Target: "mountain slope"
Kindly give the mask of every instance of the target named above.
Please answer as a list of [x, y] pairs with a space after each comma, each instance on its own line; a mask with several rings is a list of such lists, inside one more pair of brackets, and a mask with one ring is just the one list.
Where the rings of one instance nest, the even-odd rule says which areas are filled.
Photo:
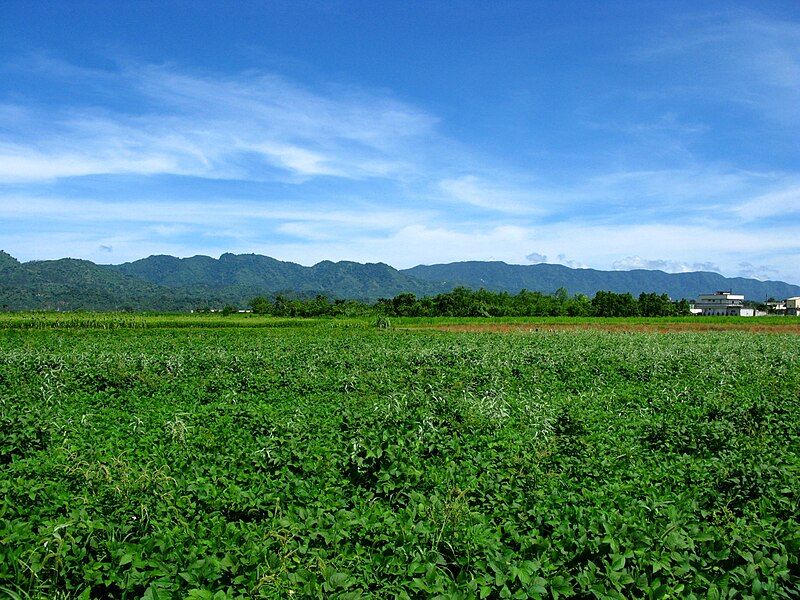
[[181, 259], [168, 256], [153, 256], [133, 262], [107, 268], [126, 275], [143, 279], [151, 283], [198, 294], [213, 291], [242, 296], [289, 291], [301, 293], [320, 293], [335, 297], [363, 299], [375, 299], [382, 296], [391, 296], [408, 291], [421, 294], [443, 291], [442, 287], [430, 282], [414, 279], [383, 263], [361, 263], [346, 261], [336, 262], [324, 261], [310, 267], [255, 254], [236, 255], [224, 253], [218, 260], [204, 255]]
[[571, 293], [581, 293], [592, 297], [599, 289], [622, 293], [627, 292], [637, 295], [643, 292], [666, 293], [677, 299], [683, 298], [692, 299], [703, 293], [730, 289], [752, 300], [763, 300], [768, 297], [783, 298], [800, 294], [800, 286], [776, 281], [763, 281], [741, 278], [727, 278], [717, 273], [710, 272], [668, 273], [650, 270], [602, 271], [591, 269], [574, 269], [561, 265], [548, 264], [526, 265], [511, 265], [501, 262], [479, 262], [475, 261], [412, 267], [401, 272], [413, 277], [447, 287], [462, 285], [475, 289], [482, 287], [495, 291], [506, 291], [515, 293], [522, 289], [551, 293], [563, 286]]
[[277, 289], [289, 289], [306, 268], [294, 263], [279, 261], [269, 257], [251, 254], [247, 255], [236, 255], [225, 253], [218, 259], [201, 255], [183, 259], [162, 255], [154, 256], [119, 265], [111, 265], [107, 267], [124, 274], [146, 280], [152, 283], [173, 288], [180, 287], [193, 287], [222, 288], [233, 285], [247, 285], [264, 286]]
[[20, 265], [19, 261], [9, 254], [4, 251], [0, 250], [0, 273], [2, 273], [6, 270], [12, 270]]
[[176, 309], [181, 307], [169, 290], [155, 286], [143, 280], [125, 276], [85, 260], [67, 259], [21, 263], [8, 259], [0, 256], [0, 306], [16, 309], [53, 310], [120, 310], [126, 308], [135, 308], [155, 310]]
[[642, 292], [668, 293], [671, 297], [692, 299], [701, 293], [730, 289], [758, 302], [768, 297], [783, 298], [800, 295], [800, 286], [779, 282], [738, 278], [728, 279], [716, 273], [702, 272], [671, 274], [660, 271], [602, 271], [590, 269], [573, 269], [559, 265], [511, 265], [500, 262], [468, 262], [422, 266], [400, 271], [383, 263], [332, 262], [324, 261], [309, 267], [264, 256], [224, 254], [218, 259], [202, 256], [181, 259], [170, 256], [157, 256], [119, 265], [97, 265], [86, 260], [66, 259], [22, 263], [0, 250], [0, 308], [48, 310], [186, 310], [200, 306], [244, 305], [254, 296], [287, 293], [307, 296], [321, 293], [333, 298], [347, 298], [371, 301], [407, 292], [420, 296], [437, 294], [461, 286], [515, 293], [522, 289], [551, 293], [564, 286], [570, 294], [581, 293], [592, 296], [601, 289], [637, 295]]

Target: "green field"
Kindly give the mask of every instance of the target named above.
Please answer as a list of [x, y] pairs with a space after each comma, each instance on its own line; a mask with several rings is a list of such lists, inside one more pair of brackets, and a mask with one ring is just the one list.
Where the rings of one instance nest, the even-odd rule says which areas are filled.
[[800, 337], [773, 326], [778, 333], [731, 331], [659, 333], [591, 330], [557, 330], [558, 320], [504, 320], [521, 328], [504, 333], [441, 331], [432, 326], [475, 323], [467, 320], [393, 320], [391, 329], [378, 329], [368, 320], [76, 315], [0, 316], [0, 594], [15, 598], [509, 598], [800, 598]]

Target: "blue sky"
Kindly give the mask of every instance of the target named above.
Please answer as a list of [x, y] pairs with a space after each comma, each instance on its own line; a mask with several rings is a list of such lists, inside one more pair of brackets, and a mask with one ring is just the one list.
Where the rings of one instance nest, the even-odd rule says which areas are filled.
[[500, 260], [520, 264], [546, 262], [605, 269], [656, 268], [668, 271], [713, 270], [729, 275], [800, 282], [800, 7], [797, 2], [253, 2], [40, 2], [5, 0], [0, 25], [0, 247], [22, 260], [75, 257], [113, 264], [160, 253], [182, 255], [256, 252], [309, 265], [324, 259], [386, 262], [398, 267], [462, 260]]

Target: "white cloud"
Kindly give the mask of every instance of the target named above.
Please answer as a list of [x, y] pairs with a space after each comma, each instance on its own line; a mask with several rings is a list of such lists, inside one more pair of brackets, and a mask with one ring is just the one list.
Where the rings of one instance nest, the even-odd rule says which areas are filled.
[[586, 217], [623, 221], [634, 219], [640, 222], [663, 221], [665, 213], [674, 218], [674, 211], [680, 211], [682, 221], [688, 221], [709, 216], [715, 220], [734, 219], [741, 221], [746, 213], [757, 214], [767, 202], [784, 206], [783, 210], [797, 212], [797, 175], [792, 173], [747, 171], [729, 168], [688, 166], [679, 169], [635, 170], [616, 170], [588, 176], [576, 175], [572, 180], [549, 184], [527, 181], [511, 173], [495, 174], [495, 181], [470, 175], [439, 181], [439, 189], [454, 200], [492, 212], [530, 218], [556, 217], [579, 208]]
[[633, 255], [613, 262], [612, 267], [616, 270], [630, 270], [635, 269], [658, 270], [664, 271], [670, 273], [680, 273], [698, 271], [705, 271], [720, 272], [720, 267], [712, 262], [682, 262], [673, 260], [657, 259], [644, 259], [637, 255]]
[[[800, 283], [800, 244], [792, 244], [796, 230], [791, 224], [775, 225], [766, 230], [727, 230], [708, 225], [659, 224], [602, 224], [572, 221], [533, 226], [473, 223], [445, 224], [432, 214], [419, 217], [414, 212], [376, 213], [337, 210], [307, 211], [239, 205], [232, 221], [213, 223], [217, 216], [212, 206], [174, 204], [169, 208], [180, 216], [181, 237], [158, 235], [159, 220], [146, 214], [158, 205], [127, 204], [111, 210], [111, 219], [124, 219], [126, 214], [131, 216], [125, 227], [93, 227], [88, 230], [57, 234], [8, 233], [0, 236], [0, 247], [23, 260], [53, 258], [67, 254], [105, 262], [110, 255], [99, 250], [100, 245], [112, 246], [116, 263], [158, 253], [182, 255], [256, 252], [309, 265], [322, 260], [356, 260], [362, 262], [385, 262], [399, 268], [423, 264], [469, 260], [499, 260], [517, 264], [526, 262], [526, 253], [519, 249], [536, 247], [538, 251], [527, 255], [576, 268], [660, 268], [667, 271], [714, 270], [728, 276], [743, 274]], [[29, 213], [32, 217], [53, 208], [56, 220], [76, 210], [86, 210], [99, 225], [104, 204], [80, 208], [67, 202], [45, 208], [40, 203]], [[636, 252], [648, 247], [654, 256], [672, 256], [678, 247], [684, 257], [701, 257], [700, 261], [642, 258]], [[0, 201], [0, 219], [5, 218], [5, 205]], [[769, 270], [780, 266], [779, 274]], [[745, 261], [756, 267], [742, 266]]]
[[283, 167], [300, 175], [314, 176], [318, 175], [343, 176], [343, 172], [331, 166], [331, 160], [320, 153], [311, 151], [295, 146], [270, 143], [251, 145], [248, 150], [260, 152], [271, 161]]
[[168, 174], [218, 179], [303, 181], [319, 176], [346, 180], [387, 179], [403, 189], [399, 202], [424, 195], [441, 208], [454, 204], [530, 219], [556, 217], [579, 206], [587, 216], [616, 214], [617, 219], [660, 220], [666, 211], [681, 209], [687, 218], [705, 210], [724, 215], [746, 200], [796, 184], [797, 175], [755, 172], [699, 164], [659, 169], [619, 169], [588, 174], [576, 164], [573, 177], [550, 182], [494, 163], [438, 134], [435, 117], [422, 109], [394, 100], [386, 93], [320, 86], [315, 93], [274, 75], [245, 72], [232, 77], [187, 75], [169, 67], [134, 66], [120, 72], [94, 71], [46, 61], [36, 67], [79, 81], [100, 82], [104, 90], [111, 89], [143, 99], [145, 111], [134, 115], [103, 109], [67, 105], [46, 111], [5, 104], [0, 109], [0, 182], [15, 183], [102, 174]]
[[731, 210], [743, 220], [747, 222], [765, 218], [776, 217], [796, 214], [800, 212], [800, 183], [795, 183], [784, 188], [758, 195], [734, 206]]
[[589, 265], [583, 262], [577, 260], [569, 259], [565, 254], [561, 253], [557, 257], [556, 263], [575, 269], [584, 269], [589, 268]]
[[562, 253], [558, 254], [555, 261], [549, 261], [547, 255], [534, 252], [525, 256], [525, 258], [532, 264], [557, 264], [577, 269], [589, 268], [589, 265], [580, 261], [569, 259], [566, 254]]
[[[190, 254], [255, 251], [308, 264], [324, 259], [382, 261], [398, 266], [472, 259], [561, 263], [572, 267], [619, 268], [657, 268], [674, 272], [701, 269], [734, 274], [751, 270], [769, 274], [769, 265], [779, 265], [781, 277], [800, 282], [797, 220], [800, 173], [756, 171], [693, 160], [646, 169], [635, 162], [609, 161], [591, 171], [566, 156], [564, 169], [569, 175], [548, 177], [493, 161], [438, 134], [436, 116], [384, 93], [316, 85], [313, 91], [276, 76], [249, 72], [229, 77], [185, 74], [171, 67], [133, 66], [117, 73], [64, 69], [64, 76], [141, 99], [139, 114], [70, 105], [46, 111], [19, 105], [0, 104], [0, 244], [23, 258], [51, 258], [68, 254], [108, 259], [101, 246], [112, 247], [114, 260], [131, 260], [150, 253]], [[45, 180], [100, 174], [166, 174], [252, 181], [279, 180], [281, 184], [253, 184], [245, 201], [223, 190], [212, 200], [193, 200], [193, 191], [212, 189], [187, 186], [181, 195], [105, 200], [96, 188], [89, 199], [59, 196], [60, 183]], [[685, 133], [677, 120], [666, 119], [659, 127]], [[783, 215], [790, 217], [767, 229], [760, 220]], [[781, 81], [792, 82], [792, 69], [787, 69]]]
[[[384, 94], [342, 89], [313, 93], [276, 76], [243, 73], [235, 77], [189, 76], [164, 67], [138, 66], [118, 73], [102, 72], [108, 90], [144, 98], [149, 110], [139, 115], [69, 105], [46, 111], [6, 104], [0, 112], [0, 129], [7, 132], [0, 140], [0, 182], [30, 181], [87, 175], [133, 173], [148, 175], [155, 173], [258, 180], [291, 176], [299, 177], [328, 176], [352, 179], [403, 175], [414, 170], [419, 137], [431, 140], [435, 119], [421, 110], [394, 100]], [[80, 70], [80, 76], [91, 77], [91, 72]]]
[[469, 175], [456, 178], [443, 180], [438, 184], [441, 190], [454, 199], [479, 208], [506, 213], [515, 214], [540, 215], [546, 212], [543, 207], [543, 199], [534, 192], [527, 192], [520, 186], [500, 185], [482, 180], [473, 175]]
[[108, 202], [88, 199], [18, 196], [0, 196], [0, 216], [7, 223], [29, 219], [48, 220], [60, 223], [95, 223], [130, 224], [141, 223], [150, 224], [148, 230], [160, 235], [172, 235], [188, 232], [187, 226], [218, 228], [229, 228], [233, 224], [247, 224], [259, 221], [298, 221], [324, 224], [341, 232], [355, 228], [363, 230], [383, 230], [392, 229], [431, 218], [430, 212], [426, 211], [386, 208], [379, 206], [354, 203], [345, 209], [321, 204], [300, 207], [288, 202], [275, 202], [267, 203], [226, 198], [213, 201], [163, 201], [151, 200]]
[[82, 154], [78, 149], [64, 149], [45, 153], [18, 145], [0, 144], [0, 182], [8, 182], [12, 183], [89, 175], [101, 173], [106, 174], [134, 173], [146, 175], [168, 172], [177, 173], [182, 170], [170, 157], [155, 154], [138, 156], [127, 153], [118, 153], [105, 149], [94, 155]]
[[778, 279], [780, 275], [779, 269], [772, 265], [755, 265], [747, 261], [739, 262], [739, 267], [740, 267], [738, 275], [742, 277], [757, 279], [763, 281], [772, 279], [773, 280]]

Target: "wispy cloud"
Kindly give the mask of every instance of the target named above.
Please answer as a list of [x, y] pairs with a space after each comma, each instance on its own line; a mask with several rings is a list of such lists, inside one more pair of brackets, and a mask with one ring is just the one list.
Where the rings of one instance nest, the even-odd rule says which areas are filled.
[[562, 253], [558, 254], [555, 261], [549, 261], [547, 255], [542, 254], [535, 252], [529, 254], [525, 257], [531, 264], [558, 264], [577, 269], [582, 269], [589, 268], [589, 265], [580, 261], [568, 258], [566, 254]]
[[774, 217], [797, 215], [800, 211], [800, 182], [791, 183], [786, 187], [755, 196], [733, 206], [732, 210], [738, 217], [747, 222]]
[[[495, 214], [529, 219], [574, 217], [574, 210], [604, 218], [654, 220], [673, 218], [675, 209], [694, 216], [708, 210], [742, 219], [747, 201], [782, 191], [797, 177], [790, 173], [757, 172], [700, 162], [655, 169], [629, 168], [583, 169], [579, 164], [566, 176], [553, 178], [479, 160], [479, 155], [437, 132], [437, 117], [424, 109], [393, 99], [389, 93], [327, 86], [312, 91], [273, 74], [246, 72], [233, 75], [186, 74], [171, 66], [129, 65], [115, 72], [82, 69], [54, 61], [41, 61], [32, 66], [52, 78], [70, 79], [70, 85], [94, 83], [119, 95], [130, 94], [138, 96], [143, 106], [135, 113], [83, 105], [40, 108], [7, 104], [0, 106], [0, 183], [15, 184], [97, 175], [170, 175], [241, 181], [281, 181], [296, 185], [317, 178], [357, 181], [379, 178], [399, 187], [394, 202], [426, 198], [441, 210], [457, 205]], [[667, 118], [660, 126], [675, 127], [675, 119]]]
[[445, 196], [468, 205], [504, 213], [526, 215], [540, 215], [545, 213], [545, 199], [539, 194], [537, 190], [525, 189], [521, 185], [511, 186], [502, 182], [489, 182], [472, 175], [468, 175], [457, 178], [443, 180], [438, 184]]
[[738, 275], [742, 277], [751, 278], [762, 280], [778, 279], [780, 271], [774, 265], [766, 264], [755, 265], [747, 261], [739, 262], [739, 267], [740, 267]]
[[774, 178], [773, 174], [767, 174], [748, 172], [732, 169], [724, 169], [704, 167], [685, 167], [678, 169], [639, 170], [626, 170], [607, 173], [591, 178], [583, 187], [582, 194], [587, 195], [594, 193], [610, 199], [639, 203], [655, 201], [657, 206], [663, 206], [663, 202], [691, 207], [690, 202], [714, 202], [732, 195], [745, 193], [756, 184], [761, 184]]
[[[208, 228], [228, 228], [233, 224], [252, 224], [259, 221], [320, 223], [336, 229], [340, 232], [352, 229], [381, 230], [394, 229], [429, 218], [429, 213], [375, 206], [352, 207], [345, 209], [322, 205], [298, 207], [286, 202], [263, 203], [230, 199], [214, 201], [156, 201], [152, 200], [109, 202], [82, 199], [20, 196], [5, 196], [0, 204], [0, 217], [8, 221], [36, 219], [61, 223], [133, 223], [150, 224], [148, 230], [163, 236], [188, 232], [187, 225]], [[219, 218], [224, 211], [224, 219]]]
[[[434, 211], [426, 213], [373, 207], [365, 211], [332, 207], [300, 209], [289, 205], [264, 206], [251, 202], [229, 202], [224, 205], [225, 219], [220, 219], [220, 206], [212, 202], [111, 202], [18, 198], [12, 203], [0, 202], [0, 220], [6, 224], [20, 222], [17, 233], [7, 230], [2, 237], [4, 247], [22, 259], [51, 258], [67, 254], [105, 262], [112, 255], [116, 262], [136, 259], [149, 254], [167, 253], [184, 256], [230, 252], [257, 252], [310, 265], [324, 259], [338, 260], [383, 261], [402, 268], [424, 263], [470, 260], [502, 260], [510, 263], [545, 262], [580, 268], [653, 268], [673, 272], [711, 270], [726, 274], [776, 278], [763, 265], [781, 264], [782, 278], [800, 282], [800, 244], [796, 243], [796, 228], [790, 223], [770, 225], [768, 229], [724, 229], [714, 225], [607, 223], [576, 218], [544, 225], [454, 220]], [[49, 222], [61, 232], [38, 235], [31, 245], [30, 222], [40, 227]], [[653, 255], [684, 258], [641, 258], [638, 253], [647, 247]], [[102, 245], [113, 247], [113, 254], [101, 250]], [[748, 270], [745, 261], [757, 266]]]
[[[0, 146], [0, 182], [119, 173], [192, 175], [211, 178], [264, 179], [286, 177], [330, 176], [354, 179], [392, 175], [396, 177], [414, 168], [408, 141], [430, 134], [436, 119], [423, 111], [377, 92], [343, 89], [331, 90], [329, 94], [309, 92], [274, 74], [244, 73], [238, 76], [190, 76], [166, 67], [132, 66], [117, 72], [78, 71], [82, 77], [103, 78], [118, 95], [136, 94], [149, 109], [139, 114], [63, 104], [57, 111], [8, 105], [0, 112], [0, 126], [7, 132]], [[48, 63], [47, 75], [54, 77], [75, 76], [74, 69]]]
[[575, 269], [584, 269], [589, 268], [589, 265], [579, 260], [570, 259], [566, 254], [562, 253], [557, 256], [556, 263]]
[[145, 175], [164, 173], [192, 174], [190, 169], [184, 170], [170, 155], [154, 153], [137, 153], [130, 149], [119, 151], [108, 146], [108, 140], [103, 140], [104, 147], [90, 150], [91, 154], [86, 153], [87, 148], [79, 149], [77, 143], [71, 148], [62, 146], [58, 148], [50, 147], [42, 151], [26, 146], [0, 143], [0, 182], [13, 183], [101, 174], [135, 173]]
[[800, 51], [800, 22], [771, 18], [751, 10], [732, 9], [724, 13], [693, 14], [677, 17], [671, 27], [658, 42], [653, 42], [641, 51], [639, 57], [649, 61], [661, 60], [666, 56], [692, 61], [693, 69], [684, 71], [683, 78], [675, 81], [667, 88], [670, 93], [705, 95], [707, 100], [714, 99], [737, 103], [758, 111], [764, 118], [795, 126], [800, 125]]
[[[0, 105], [0, 245], [26, 258], [48, 258], [69, 254], [104, 260], [130, 260], [148, 253], [197, 254], [229, 251], [260, 252], [308, 264], [324, 259], [380, 260], [401, 267], [424, 263], [472, 259], [561, 263], [575, 267], [661, 269], [667, 271], [705, 270], [771, 276], [770, 265], [779, 265], [781, 276], [800, 282], [800, 248], [797, 223], [800, 174], [788, 163], [774, 169], [702, 158], [687, 149], [676, 159], [652, 161], [646, 156], [628, 157], [609, 144], [607, 155], [586, 166], [579, 152], [567, 153], [560, 168], [549, 171], [532, 160], [524, 165], [483, 154], [477, 146], [446, 137], [435, 113], [384, 91], [318, 83], [306, 86], [271, 73], [247, 71], [227, 75], [191, 72], [174, 66], [129, 64], [107, 71], [81, 69], [54, 61], [43, 61], [29, 66], [67, 91], [85, 85], [106, 103], [65, 99], [53, 107], [17, 101]], [[612, 122], [627, 135], [687, 138], [709, 134], [708, 124], [662, 112], [653, 119]], [[780, 69], [759, 80], [760, 90], [769, 85], [780, 88], [781, 104], [793, 93], [792, 26], [784, 30], [773, 23], [777, 48], [789, 53]], [[751, 25], [728, 25], [716, 33], [735, 46]], [[690, 53], [711, 43], [704, 37], [689, 45], [665, 47], [663, 53]], [[159, 176], [182, 185], [138, 193]], [[127, 94], [138, 99], [132, 107], [119, 99]], [[739, 49], [733, 55], [740, 66], [747, 59]]]

